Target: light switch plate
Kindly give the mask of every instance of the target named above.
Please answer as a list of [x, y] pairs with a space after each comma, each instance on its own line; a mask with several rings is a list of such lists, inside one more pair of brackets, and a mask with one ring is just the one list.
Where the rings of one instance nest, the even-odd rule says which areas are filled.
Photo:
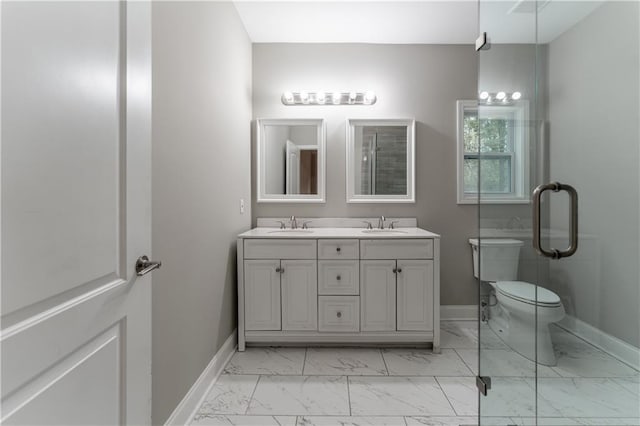
[[243, 214], [244, 214], [245, 210], [245, 201], [244, 199], [240, 199], [240, 213]]

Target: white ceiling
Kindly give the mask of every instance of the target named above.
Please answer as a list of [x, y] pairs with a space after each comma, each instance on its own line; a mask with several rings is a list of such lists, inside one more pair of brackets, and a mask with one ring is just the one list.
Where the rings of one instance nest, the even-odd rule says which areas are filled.
[[[301, 0], [279, 1], [255, 1], [234, 0], [235, 5], [252, 41], [258, 43], [336, 43], [473, 44], [478, 34], [478, 2], [465, 0], [434, 1], [430, 0], [414, 1], [317, 1]], [[531, 43], [535, 41], [535, 17], [529, 0], [509, 0], [487, 1], [482, 0], [481, 5], [482, 31], [487, 31], [493, 43]], [[552, 0], [547, 3], [538, 2], [543, 5], [538, 17], [538, 37], [540, 42], [549, 42], [577, 23], [603, 3], [601, 0]], [[520, 2], [519, 13], [508, 12]]]

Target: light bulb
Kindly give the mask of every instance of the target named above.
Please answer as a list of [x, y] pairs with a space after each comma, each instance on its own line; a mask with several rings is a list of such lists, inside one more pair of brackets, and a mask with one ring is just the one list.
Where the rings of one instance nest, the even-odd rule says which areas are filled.
[[290, 104], [294, 103], [294, 96], [292, 92], [291, 92], [288, 91], [283, 94], [283, 97], [286, 103]]
[[364, 98], [364, 102], [367, 104], [371, 104], [375, 101], [376, 97], [375, 93], [372, 91], [367, 91], [365, 94]]
[[486, 100], [486, 104], [491, 104], [492, 102], [492, 97], [490, 96], [488, 96]]
[[339, 104], [342, 98], [342, 94], [339, 92], [334, 92], [332, 96], [332, 100], [335, 105]]
[[318, 104], [325, 104], [326, 98], [326, 97], [324, 92], [318, 92], [316, 96], [316, 101], [317, 99]]
[[482, 91], [479, 96], [480, 98], [480, 99], [484, 100], [488, 98], [489, 97], [489, 93], [486, 91]]
[[349, 94], [349, 100], [354, 103], [357, 97], [357, 93], [355, 91], [351, 91]]
[[521, 93], [521, 92], [516, 91], [515, 93], [514, 91], [511, 97], [513, 100], [517, 100], [521, 99], [522, 94]]
[[305, 91], [301, 92], [300, 93], [300, 98], [302, 102], [306, 104], [307, 103], [309, 102], [309, 93]]
[[501, 100], [505, 99], [506, 97], [506, 93], [501, 91], [496, 94], [496, 99]]

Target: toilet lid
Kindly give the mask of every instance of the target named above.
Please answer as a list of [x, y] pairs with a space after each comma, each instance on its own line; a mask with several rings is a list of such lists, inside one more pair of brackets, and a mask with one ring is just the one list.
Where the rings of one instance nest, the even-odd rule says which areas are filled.
[[[519, 281], [498, 281], [496, 285], [497, 290], [504, 295], [527, 303], [541, 305], [560, 305], [560, 297], [553, 292], [547, 289], [530, 283]], [[537, 289], [537, 299], [536, 296], [536, 287]]]

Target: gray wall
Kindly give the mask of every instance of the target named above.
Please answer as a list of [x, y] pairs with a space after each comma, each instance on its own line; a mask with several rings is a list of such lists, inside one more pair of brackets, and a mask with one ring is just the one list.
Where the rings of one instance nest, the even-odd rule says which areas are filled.
[[[476, 98], [477, 58], [473, 46], [428, 45], [307, 44], [253, 44], [253, 118], [325, 118], [327, 126], [327, 203], [317, 205], [255, 203], [255, 166], [254, 171], [253, 218], [278, 216], [343, 217], [380, 215], [418, 218], [420, 227], [442, 234], [442, 304], [476, 304], [478, 290], [472, 274], [471, 254], [467, 239], [477, 232], [477, 208], [472, 205], [460, 206], [456, 202], [456, 100]], [[347, 118], [415, 118], [417, 123], [416, 156], [416, 204], [384, 204], [350, 205], [346, 203], [345, 184], [345, 122]], [[283, 91], [308, 90], [375, 90], [379, 101], [373, 106], [321, 106], [289, 107], [282, 105], [280, 99]]]
[[[611, 2], [602, 6], [580, 23], [549, 44], [548, 64], [548, 116], [550, 127], [551, 178], [573, 184], [580, 193], [580, 230], [583, 235], [578, 257], [551, 263], [552, 286], [561, 296], [568, 312], [598, 328], [636, 346], [640, 346], [638, 324], [640, 319], [639, 250], [639, 165], [640, 113], [638, 104], [640, 67], [639, 3], [635, 2]], [[552, 228], [566, 229], [567, 205], [563, 198], [551, 203]]]
[[236, 275], [235, 236], [250, 227], [251, 213], [239, 214], [239, 199], [244, 197], [249, 205], [250, 193], [251, 43], [232, 3], [202, 2], [153, 2], [153, 224], [153, 256], [163, 261], [163, 268], [153, 276], [153, 423], [160, 424], [165, 421], [236, 326]]

